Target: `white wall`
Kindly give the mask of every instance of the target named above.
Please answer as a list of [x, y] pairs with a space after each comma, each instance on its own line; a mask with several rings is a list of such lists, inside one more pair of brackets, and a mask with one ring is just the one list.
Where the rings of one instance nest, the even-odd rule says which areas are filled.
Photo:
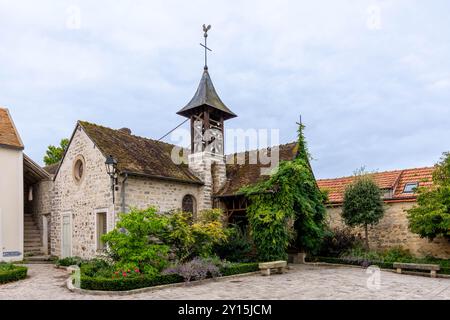
[[[24, 215], [23, 208], [24, 204], [23, 197], [23, 155], [22, 151], [18, 150], [0, 147], [0, 237], [0, 244], [3, 254], [0, 255], [0, 261], [18, 261], [23, 259], [23, 221]], [[14, 256], [3, 257], [9, 253]], [[17, 251], [20, 254], [16, 256]]]

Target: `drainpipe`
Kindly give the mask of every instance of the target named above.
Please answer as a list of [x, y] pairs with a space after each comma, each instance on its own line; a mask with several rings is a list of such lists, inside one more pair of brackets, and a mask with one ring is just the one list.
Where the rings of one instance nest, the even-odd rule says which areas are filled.
[[124, 179], [122, 180], [121, 197], [121, 209], [122, 213], [125, 213], [126, 208], [125, 197], [125, 184], [128, 178], [128, 173], [125, 173], [124, 175]]

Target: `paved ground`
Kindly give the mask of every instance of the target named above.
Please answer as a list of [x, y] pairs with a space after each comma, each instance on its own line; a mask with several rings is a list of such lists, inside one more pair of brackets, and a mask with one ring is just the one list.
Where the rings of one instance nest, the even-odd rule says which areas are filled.
[[213, 299], [446, 299], [450, 299], [450, 279], [433, 279], [419, 276], [401, 275], [383, 271], [378, 274], [369, 274], [365, 269], [342, 267], [320, 267], [308, 265], [295, 266], [286, 274], [267, 277], [256, 275], [182, 287], [171, 288], [128, 296], [99, 296], [75, 294], [66, 289], [65, 284], [68, 275], [64, 270], [56, 269], [51, 265], [31, 265], [29, 269], [29, 277], [25, 280], [0, 286], [0, 299], [145, 299], [196, 299], [200, 300]]

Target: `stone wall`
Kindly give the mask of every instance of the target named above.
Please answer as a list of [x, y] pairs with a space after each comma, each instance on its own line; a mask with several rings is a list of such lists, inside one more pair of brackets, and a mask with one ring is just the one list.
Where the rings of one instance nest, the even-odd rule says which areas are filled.
[[[33, 186], [33, 199], [31, 202], [31, 212], [32, 212], [34, 221], [36, 222], [39, 228], [43, 242], [45, 246], [44, 239], [47, 239], [47, 248], [43, 248], [44, 253], [51, 251], [50, 244], [48, 240], [51, 236], [50, 231], [52, 206], [53, 198], [53, 180], [44, 180], [34, 185]], [[47, 227], [44, 226], [44, 216], [47, 220]], [[47, 237], [45, 238], [43, 233], [46, 229], [47, 233]]]
[[208, 152], [199, 152], [188, 156], [189, 164], [189, 169], [197, 175], [197, 177], [205, 184], [199, 188], [198, 206], [199, 210], [211, 209], [213, 206], [213, 193], [220, 189], [226, 181], [226, 169], [225, 160], [223, 156], [212, 154]]
[[[71, 142], [54, 183], [54, 191], [53, 208], [51, 216], [51, 254], [61, 256], [61, 215], [67, 213], [71, 215], [72, 235], [72, 256], [79, 256], [85, 258], [96, 256], [96, 212], [107, 212], [109, 230], [114, 225], [115, 213], [112, 204], [112, 195], [110, 187], [110, 179], [105, 169], [105, 158], [82, 129], [78, 127]], [[81, 155], [84, 159], [84, 171], [82, 179], [78, 182], [74, 179], [73, 168], [75, 160]]]
[[[422, 239], [417, 235], [410, 232], [408, 228], [408, 221], [406, 212], [404, 210], [408, 209], [415, 205], [415, 202], [401, 202], [397, 203], [387, 203], [384, 216], [378, 225], [369, 228], [369, 244], [371, 249], [380, 250], [386, 250], [386, 249], [399, 246], [409, 250], [412, 254], [419, 257], [432, 256], [443, 258], [450, 258], [450, 241], [442, 238], [436, 239], [431, 242], [426, 239]], [[345, 225], [342, 220], [341, 215], [342, 207], [331, 207], [327, 209], [329, 226], [333, 228], [343, 228]], [[355, 233], [364, 237], [364, 233], [363, 229], [355, 228]]]
[[[172, 210], [181, 209], [182, 205], [182, 200], [185, 195], [191, 195], [195, 197], [197, 204], [197, 209], [200, 197], [199, 193], [200, 189], [199, 185], [183, 183], [165, 180], [129, 176], [126, 182], [125, 189], [125, 207], [127, 212], [132, 207], [143, 209], [153, 206], [157, 207], [160, 212], [166, 212]], [[120, 188], [117, 193], [118, 198], [121, 194]], [[118, 199], [120, 206], [122, 199]]]

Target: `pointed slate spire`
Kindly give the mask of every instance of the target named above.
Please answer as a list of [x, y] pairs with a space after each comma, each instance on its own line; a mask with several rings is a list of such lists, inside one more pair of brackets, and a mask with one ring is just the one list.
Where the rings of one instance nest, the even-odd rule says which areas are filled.
[[221, 100], [216, 91], [214, 87], [208, 71], [208, 67], [205, 67], [200, 83], [196, 92], [194, 96], [188, 104], [177, 113], [182, 116], [189, 118], [191, 115], [196, 113], [196, 111], [199, 107], [208, 106], [218, 111], [223, 114], [224, 121], [225, 120], [236, 117], [238, 116], [230, 110]]

